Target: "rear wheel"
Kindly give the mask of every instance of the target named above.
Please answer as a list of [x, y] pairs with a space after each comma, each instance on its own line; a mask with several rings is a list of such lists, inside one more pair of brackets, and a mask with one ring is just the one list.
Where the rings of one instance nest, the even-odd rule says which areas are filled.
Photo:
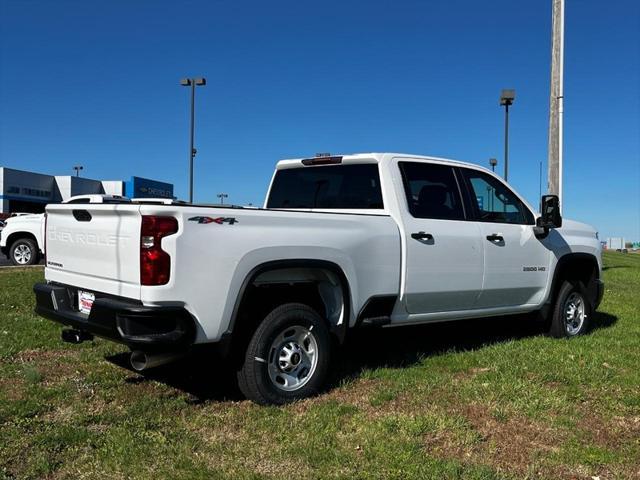
[[316, 394], [323, 385], [329, 367], [331, 344], [328, 329], [326, 323], [315, 310], [304, 304], [289, 303], [278, 307], [265, 317], [253, 335], [247, 349], [242, 367], [238, 373], [238, 381], [240, 389], [247, 398], [259, 404], [283, 404]]
[[572, 337], [586, 333], [589, 329], [591, 313], [591, 304], [587, 294], [587, 290], [582, 282], [578, 281], [564, 281], [558, 293], [552, 314], [550, 329], [549, 334], [557, 338], [561, 338]]
[[39, 260], [39, 252], [36, 243], [32, 239], [26, 238], [15, 240], [10, 248], [10, 259], [13, 264], [19, 266], [24, 266], [36, 264]]

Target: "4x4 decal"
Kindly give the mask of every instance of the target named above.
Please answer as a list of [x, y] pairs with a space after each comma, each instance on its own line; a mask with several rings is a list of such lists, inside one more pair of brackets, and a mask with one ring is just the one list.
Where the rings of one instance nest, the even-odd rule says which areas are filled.
[[204, 224], [215, 223], [221, 225], [226, 223], [232, 225], [239, 222], [235, 217], [219, 217], [215, 218], [204, 216], [195, 216], [197, 217], [192, 217], [187, 220], [189, 221], [193, 221], [199, 224]]

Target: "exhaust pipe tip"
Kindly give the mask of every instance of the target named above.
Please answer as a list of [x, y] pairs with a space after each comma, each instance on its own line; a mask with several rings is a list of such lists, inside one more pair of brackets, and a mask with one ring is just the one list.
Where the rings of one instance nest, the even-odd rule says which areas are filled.
[[133, 369], [139, 372], [144, 370], [149, 367], [147, 367], [147, 356], [144, 352], [138, 351], [133, 351], [130, 356], [130, 363]]
[[131, 366], [135, 371], [140, 372], [148, 370], [174, 361], [182, 357], [184, 354], [171, 352], [171, 353], [152, 354], [141, 351], [132, 351], [130, 358], [130, 362]]

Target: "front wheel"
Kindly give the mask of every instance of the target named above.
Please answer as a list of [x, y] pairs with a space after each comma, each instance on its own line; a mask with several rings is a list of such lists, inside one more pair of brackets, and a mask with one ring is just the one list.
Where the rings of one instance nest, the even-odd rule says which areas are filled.
[[36, 244], [33, 240], [26, 238], [15, 240], [10, 248], [10, 259], [14, 266], [24, 266], [33, 265], [39, 262], [39, 252]]
[[240, 389], [247, 398], [259, 404], [282, 404], [314, 395], [322, 388], [327, 372], [330, 360], [331, 345], [329, 333], [326, 323], [316, 311], [304, 304], [291, 303], [279, 306], [266, 316], [253, 335], [247, 349], [242, 367], [238, 373], [238, 381]]
[[555, 304], [553, 309], [551, 323], [549, 332], [551, 336], [558, 338], [572, 337], [586, 333], [589, 327], [591, 318], [591, 304], [587, 295], [587, 291], [582, 282], [576, 281], [564, 281], [557, 296]]

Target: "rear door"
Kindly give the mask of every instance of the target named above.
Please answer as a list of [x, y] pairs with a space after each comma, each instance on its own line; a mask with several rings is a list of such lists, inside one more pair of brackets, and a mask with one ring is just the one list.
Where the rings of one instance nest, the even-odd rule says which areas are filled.
[[141, 220], [138, 206], [129, 204], [69, 204], [47, 206], [46, 231], [46, 276], [47, 280], [110, 294], [139, 299], [140, 295], [140, 238]]
[[398, 161], [398, 167], [401, 173], [405, 195], [405, 204], [402, 210], [406, 247], [406, 272], [404, 294], [406, 308], [410, 314], [457, 311], [472, 309], [481, 290], [483, 275], [483, 251], [478, 223], [467, 221], [459, 183], [453, 167], [445, 164], [405, 161]]
[[547, 284], [551, 255], [549, 249], [533, 234], [534, 216], [525, 204], [499, 179], [487, 173], [474, 169], [460, 168], [459, 171], [464, 179], [469, 196], [469, 208], [474, 216], [484, 244], [484, 273], [483, 288], [477, 304], [477, 308], [486, 308], [523, 305], [540, 303]]

